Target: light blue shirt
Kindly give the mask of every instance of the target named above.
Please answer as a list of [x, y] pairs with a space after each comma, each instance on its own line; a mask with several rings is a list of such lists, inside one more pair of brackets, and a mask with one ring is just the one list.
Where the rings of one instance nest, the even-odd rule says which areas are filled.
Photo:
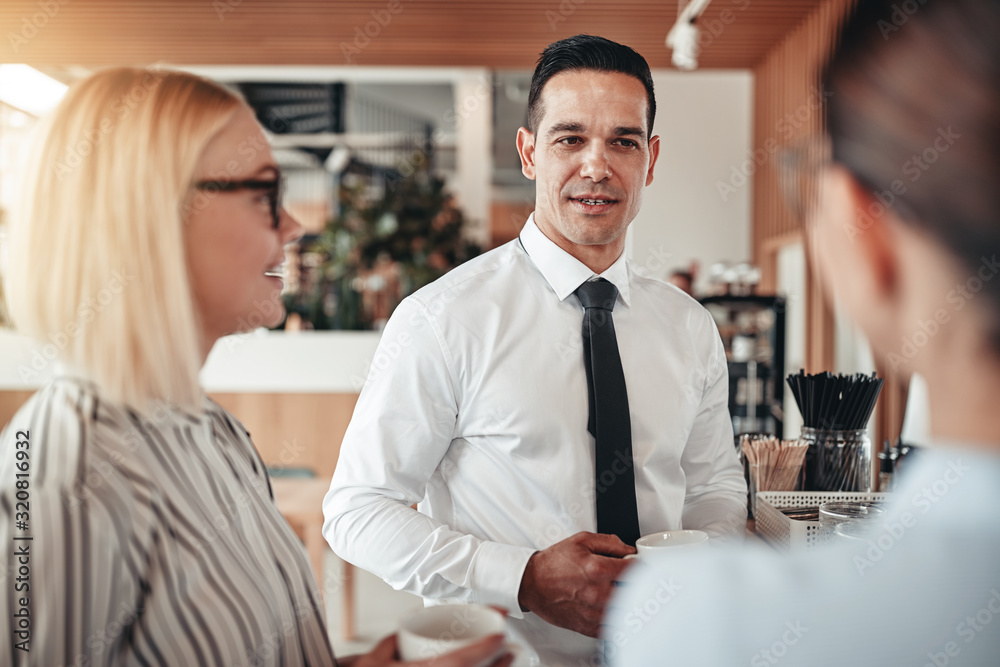
[[622, 589], [609, 606], [606, 651], [611, 665], [766, 666], [820, 665], [890, 667], [1000, 666], [1000, 457], [956, 447], [940, 447], [922, 452], [895, 497], [885, 522], [878, 526], [857, 546], [841, 541], [817, 551], [785, 555], [763, 545], [748, 545], [741, 551], [724, 548], [696, 558], [672, 556], [642, 562], [629, 571]]

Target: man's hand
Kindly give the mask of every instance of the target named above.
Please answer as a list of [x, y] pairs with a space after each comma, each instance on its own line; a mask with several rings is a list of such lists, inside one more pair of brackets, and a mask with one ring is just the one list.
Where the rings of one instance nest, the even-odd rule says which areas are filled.
[[[434, 658], [417, 662], [402, 662], [398, 660], [396, 634], [385, 638], [369, 654], [348, 657], [339, 661], [341, 667], [476, 667], [502, 651], [504, 640], [504, 635], [493, 635], [457, 650]], [[505, 653], [491, 663], [489, 667], [509, 667], [515, 657], [509, 653]]]
[[613, 591], [614, 583], [629, 563], [623, 556], [636, 553], [636, 549], [622, 542], [617, 536], [581, 532], [531, 556], [522, 578], [518, 600], [524, 609], [534, 613], [547, 622], [596, 638], [599, 632], [606, 605]]

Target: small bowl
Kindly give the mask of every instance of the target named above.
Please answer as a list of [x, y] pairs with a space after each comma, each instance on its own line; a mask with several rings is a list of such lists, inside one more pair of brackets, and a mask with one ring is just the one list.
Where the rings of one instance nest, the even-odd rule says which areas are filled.
[[[398, 633], [398, 648], [401, 659], [405, 661], [415, 661], [432, 659], [466, 646], [489, 636], [505, 633], [506, 621], [501, 613], [487, 606], [471, 604], [447, 604], [427, 607], [404, 620]], [[508, 650], [502, 646], [501, 652]]]

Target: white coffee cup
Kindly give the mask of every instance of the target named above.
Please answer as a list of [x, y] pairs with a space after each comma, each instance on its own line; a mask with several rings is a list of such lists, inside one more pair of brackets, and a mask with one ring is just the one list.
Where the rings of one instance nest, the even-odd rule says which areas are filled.
[[[504, 633], [506, 622], [503, 615], [490, 607], [472, 604], [447, 604], [427, 607], [404, 620], [398, 633], [398, 652], [403, 661], [418, 661], [437, 657], [476, 642], [488, 636]], [[494, 656], [483, 664], [489, 664], [498, 656]], [[501, 647], [500, 653], [508, 649]]]
[[643, 536], [637, 540], [636, 545], [638, 553], [626, 556], [626, 558], [635, 558], [654, 554], [671, 553], [682, 550], [686, 553], [693, 551], [700, 551], [709, 549], [709, 535], [703, 531], [683, 529], [685, 530], [662, 531]]

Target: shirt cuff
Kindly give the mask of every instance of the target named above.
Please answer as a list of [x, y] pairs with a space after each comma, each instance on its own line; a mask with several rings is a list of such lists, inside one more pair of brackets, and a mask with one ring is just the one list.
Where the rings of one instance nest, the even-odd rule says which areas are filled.
[[507, 610], [510, 618], [519, 619], [523, 618], [518, 598], [522, 577], [528, 561], [537, 550], [529, 547], [522, 547], [486, 541], [479, 548], [472, 570], [472, 580], [473, 602], [480, 604], [497, 606]]

